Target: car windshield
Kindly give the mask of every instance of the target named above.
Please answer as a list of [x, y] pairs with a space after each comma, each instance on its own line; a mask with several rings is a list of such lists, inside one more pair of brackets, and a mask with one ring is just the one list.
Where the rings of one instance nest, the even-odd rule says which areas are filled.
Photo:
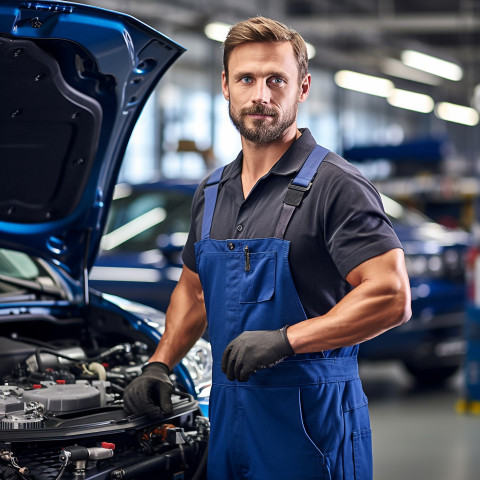
[[192, 198], [191, 193], [166, 188], [161, 190], [137, 191], [131, 187], [118, 185], [116, 189], [114, 199], [111, 206], [105, 235], [103, 236], [101, 246], [103, 253], [118, 251], [134, 252], [151, 250], [152, 246], [161, 247], [182, 247], [185, 243], [189, 228], [190, 220], [190, 209]]
[[40, 275], [40, 266], [33, 258], [26, 254], [20, 252], [4, 249], [0, 249], [0, 274], [6, 276], [35, 281]]

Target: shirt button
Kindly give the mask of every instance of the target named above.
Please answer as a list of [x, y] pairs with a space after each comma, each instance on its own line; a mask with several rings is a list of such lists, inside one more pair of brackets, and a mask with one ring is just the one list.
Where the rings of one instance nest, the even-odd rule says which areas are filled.
[[240, 225], [237, 225], [236, 229], [239, 233], [240, 232], [243, 230], [243, 225], [239, 224]]
[[228, 241], [227, 246], [229, 250], [234, 250], [235, 248], [235, 247], [234, 243], [230, 242], [229, 243]]

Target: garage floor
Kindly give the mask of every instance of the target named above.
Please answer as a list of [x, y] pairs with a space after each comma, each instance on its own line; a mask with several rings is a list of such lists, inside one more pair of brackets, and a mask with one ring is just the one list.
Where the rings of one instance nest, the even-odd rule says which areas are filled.
[[394, 363], [381, 364], [362, 364], [360, 372], [366, 394], [369, 398], [371, 421], [373, 434], [374, 480], [478, 480], [480, 476], [480, 416], [460, 415], [455, 412], [455, 403], [462, 395], [462, 372], [457, 375], [441, 390], [420, 390], [398, 364]]

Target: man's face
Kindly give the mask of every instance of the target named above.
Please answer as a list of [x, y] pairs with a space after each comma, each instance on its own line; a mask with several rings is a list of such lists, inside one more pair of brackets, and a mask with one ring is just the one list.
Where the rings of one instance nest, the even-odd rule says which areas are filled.
[[311, 78], [309, 74], [299, 83], [298, 68], [291, 44], [287, 42], [250, 42], [235, 47], [230, 56], [228, 63], [228, 82], [224, 71], [222, 75], [222, 88], [224, 96], [229, 102], [229, 113], [232, 121], [242, 136], [248, 141], [258, 145], [266, 145], [284, 137], [292, 132], [296, 132], [296, 121], [298, 109], [298, 103], [305, 101], [309, 93]]

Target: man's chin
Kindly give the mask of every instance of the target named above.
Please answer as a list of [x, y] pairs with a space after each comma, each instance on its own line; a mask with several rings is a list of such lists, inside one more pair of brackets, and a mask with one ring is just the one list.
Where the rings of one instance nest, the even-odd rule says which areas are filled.
[[248, 141], [259, 146], [263, 145], [267, 145], [272, 143], [276, 141], [283, 136], [275, 133], [273, 136], [270, 132], [245, 132], [242, 136]]

